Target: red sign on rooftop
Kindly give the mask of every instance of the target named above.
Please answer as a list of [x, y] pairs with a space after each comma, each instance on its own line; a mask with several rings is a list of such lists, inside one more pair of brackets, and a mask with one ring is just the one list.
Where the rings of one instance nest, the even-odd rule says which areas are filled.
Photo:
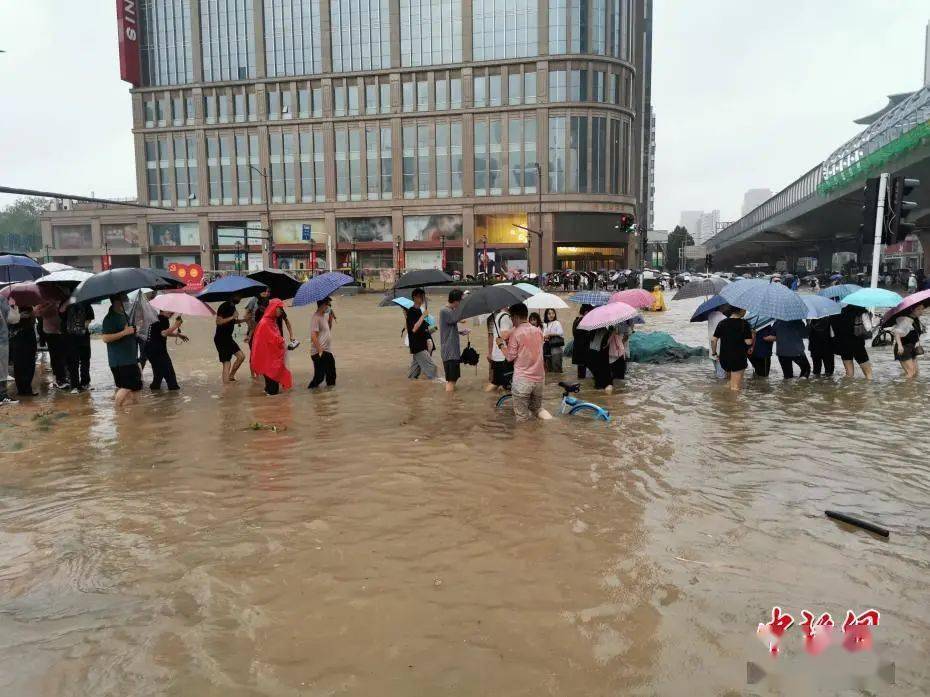
[[140, 65], [138, 0], [117, 0], [117, 17], [119, 36], [119, 55], [121, 79], [137, 87], [141, 85], [141, 70]]

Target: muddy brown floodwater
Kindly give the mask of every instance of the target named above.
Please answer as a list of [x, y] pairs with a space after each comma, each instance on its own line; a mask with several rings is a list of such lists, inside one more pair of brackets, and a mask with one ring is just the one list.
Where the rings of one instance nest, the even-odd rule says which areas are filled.
[[[837, 682], [796, 687], [775, 681], [782, 665], [796, 675], [821, 672], [816, 659], [806, 660], [796, 626], [789, 631], [782, 656], [771, 658], [754, 631], [777, 604], [799, 619], [802, 608], [843, 618], [847, 609], [882, 612], [870, 659], [895, 662], [897, 683], [878, 694], [924, 695], [930, 692], [928, 378], [905, 384], [888, 348], [875, 350], [876, 382], [833, 379], [783, 383], [779, 375], [734, 395], [711, 377], [706, 360], [665, 366], [634, 365], [615, 395], [596, 395], [588, 383], [581, 395], [607, 405], [618, 418], [608, 425], [570, 416], [518, 429], [482, 390], [486, 370], [465, 369], [460, 391], [448, 396], [439, 385], [405, 380], [408, 356], [400, 341], [401, 311], [376, 308], [377, 296], [338, 298], [334, 346], [340, 376], [336, 390], [309, 394], [308, 309], [290, 311], [303, 344], [290, 358], [297, 385], [290, 394], [269, 399], [243, 369], [238, 385], [221, 387], [208, 322], [188, 320], [191, 344], [171, 347], [183, 390], [175, 394], [144, 394], [137, 406], [115, 413], [102, 343], [94, 341], [94, 393], [48, 396], [0, 413], [0, 696], [152, 695], [209, 697], [360, 695], [747, 695], [747, 661], [755, 661], [770, 674], [751, 694], [837, 694]], [[649, 316], [646, 329], [666, 329], [689, 344], [706, 342], [705, 326], [686, 323], [698, 300], [671, 303], [670, 313]], [[887, 542], [825, 519], [828, 507], [857, 514], [892, 529]], [[555, 413], [560, 392], [550, 383], [545, 403]], [[249, 430], [255, 421], [279, 430]]]

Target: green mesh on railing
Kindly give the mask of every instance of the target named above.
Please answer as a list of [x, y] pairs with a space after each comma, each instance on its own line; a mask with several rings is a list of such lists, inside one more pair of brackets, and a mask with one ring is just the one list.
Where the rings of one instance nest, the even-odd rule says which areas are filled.
[[839, 172], [825, 178], [818, 188], [818, 192], [822, 194], [828, 194], [882, 169], [886, 163], [930, 141], [930, 120], [911, 129], [886, 145]]

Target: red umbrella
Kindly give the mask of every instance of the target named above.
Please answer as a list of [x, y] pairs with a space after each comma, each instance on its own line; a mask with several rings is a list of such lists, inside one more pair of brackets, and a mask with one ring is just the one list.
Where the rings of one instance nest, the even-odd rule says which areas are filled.
[[893, 323], [897, 317], [903, 314], [918, 304], [930, 304], [930, 290], [924, 290], [905, 297], [898, 305], [886, 312], [881, 321], [881, 327], [886, 327]]
[[46, 302], [63, 302], [68, 296], [62, 290], [54, 286], [37, 284], [32, 282], [20, 282], [6, 287], [0, 290], [0, 295], [11, 299], [19, 307], [36, 306]]

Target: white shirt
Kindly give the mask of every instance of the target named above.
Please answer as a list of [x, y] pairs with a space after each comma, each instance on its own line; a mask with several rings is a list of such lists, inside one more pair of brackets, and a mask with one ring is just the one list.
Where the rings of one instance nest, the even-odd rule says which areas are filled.
[[711, 343], [717, 326], [726, 316], [721, 312], [714, 310], [708, 316], [707, 321], [709, 346]]
[[496, 324], [496, 330], [492, 330], [492, 342], [491, 361], [502, 361], [506, 360], [502, 350], [498, 347], [496, 342], [498, 337], [504, 332], [509, 332], [513, 330], [513, 324], [509, 314], [504, 311], [501, 311], [494, 315], [494, 320]]
[[908, 280], [908, 288], [911, 289], [915, 289], [917, 288], [917, 284], [916, 277], [915, 275], [911, 274]]
[[899, 316], [896, 320], [896, 322], [892, 329], [894, 334], [903, 338], [913, 330], [913, 321], [911, 317], [906, 315], [904, 316]]
[[558, 320], [555, 320], [550, 322], [545, 322], [543, 332], [545, 338], [552, 336], [564, 336], [563, 328], [561, 324]]

